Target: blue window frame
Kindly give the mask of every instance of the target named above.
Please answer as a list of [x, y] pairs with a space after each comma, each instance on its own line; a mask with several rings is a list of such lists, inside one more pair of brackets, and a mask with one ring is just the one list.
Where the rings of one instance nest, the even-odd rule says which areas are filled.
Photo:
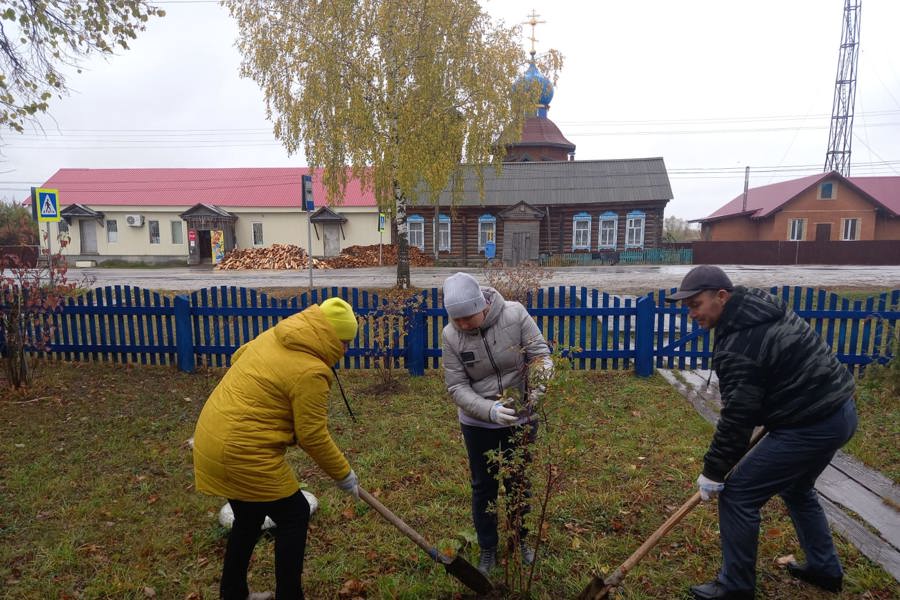
[[591, 246], [591, 224], [592, 220], [590, 215], [584, 211], [573, 215], [572, 250], [589, 250]]
[[407, 237], [409, 246], [414, 246], [424, 251], [424, 217], [414, 214], [407, 217], [408, 232]]
[[632, 211], [627, 214], [625, 248], [639, 248], [644, 246], [644, 242], [646, 215], [643, 211]]
[[617, 242], [618, 220], [618, 216], [615, 212], [607, 211], [600, 215], [599, 220], [598, 249], [615, 249]]
[[489, 214], [484, 214], [478, 218], [478, 250], [483, 251], [487, 242], [491, 241], [496, 242], [496, 217]]
[[440, 214], [438, 218], [438, 250], [447, 252], [451, 251], [451, 220], [448, 214]]

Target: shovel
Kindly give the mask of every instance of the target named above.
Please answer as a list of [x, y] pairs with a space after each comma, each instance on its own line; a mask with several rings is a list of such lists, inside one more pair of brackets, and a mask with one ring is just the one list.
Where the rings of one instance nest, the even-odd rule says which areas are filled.
[[[609, 576], [603, 579], [596, 574], [576, 600], [601, 600], [610, 598], [610, 594], [615, 588], [619, 587], [626, 576], [649, 552], [657, 543], [695, 507], [701, 502], [701, 495], [699, 491], [692, 496], [674, 513], [623, 563]], [[761, 428], [753, 434], [744, 457], [753, 448], [766, 433], [765, 429]], [[725, 477], [733, 471], [734, 466]]]
[[359, 497], [372, 507], [383, 517], [408, 537], [427, 553], [434, 561], [443, 565], [446, 571], [470, 589], [480, 594], [487, 594], [494, 588], [487, 577], [459, 555], [452, 558], [441, 553], [401, 519], [393, 513], [368, 492], [360, 487], [359, 492]]

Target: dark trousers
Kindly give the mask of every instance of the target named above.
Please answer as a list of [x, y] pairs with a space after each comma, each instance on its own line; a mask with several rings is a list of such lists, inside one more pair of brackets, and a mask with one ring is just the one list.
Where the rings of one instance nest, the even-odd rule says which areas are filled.
[[814, 488], [815, 481], [830, 462], [834, 455], [853, 435], [857, 426], [855, 403], [851, 399], [826, 419], [810, 425], [771, 431], [731, 473], [719, 498], [719, 518], [723, 565], [718, 578], [728, 590], [755, 590], [757, 552], [761, 507], [776, 494], [782, 497], [792, 520], [809, 567], [818, 572], [837, 577], [843, 574], [828, 525]]
[[261, 533], [261, 528], [267, 515], [274, 521], [276, 589], [276, 600], [300, 600], [304, 599], [301, 580], [310, 510], [309, 503], [299, 489], [295, 494], [278, 500], [265, 502], [252, 502], [236, 500], [228, 500], [234, 512], [234, 521], [226, 547], [220, 591], [222, 600], [246, 600], [249, 593], [247, 574], [252, 553]]
[[[491, 508], [492, 503], [496, 505], [498, 495], [497, 464], [489, 464], [486, 453], [493, 450], [512, 449], [518, 427], [491, 429], [460, 424], [467, 451], [470, 470], [472, 493], [472, 516], [480, 548], [492, 548], [498, 545], [497, 518], [496, 511]], [[506, 479], [504, 483], [507, 490], [521, 490], [523, 485], [527, 487], [522, 491], [525, 497], [529, 496], [528, 481], [521, 473]], [[528, 530], [522, 527], [520, 531], [520, 539], [524, 541]], [[531, 424], [530, 436], [534, 436], [537, 427]], [[522, 507], [522, 515], [528, 512], [528, 505]], [[526, 462], [530, 462], [530, 456], [526, 455]]]

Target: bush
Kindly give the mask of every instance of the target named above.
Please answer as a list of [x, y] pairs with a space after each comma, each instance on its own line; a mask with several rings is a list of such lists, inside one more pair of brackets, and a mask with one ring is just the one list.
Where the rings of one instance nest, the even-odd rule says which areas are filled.
[[534, 263], [526, 262], [515, 266], [507, 267], [503, 266], [497, 267], [492, 267], [485, 269], [484, 274], [489, 286], [500, 292], [504, 299], [516, 301], [527, 305], [529, 296], [534, 294], [541, 286], [541, 282], [551, 276], [552, 272]]

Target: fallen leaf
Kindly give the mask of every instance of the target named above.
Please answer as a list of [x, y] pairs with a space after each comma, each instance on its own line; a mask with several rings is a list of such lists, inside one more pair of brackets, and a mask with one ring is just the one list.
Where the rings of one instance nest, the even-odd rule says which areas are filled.
[[344, 582], [338, 593], [338, 598], [345, 600], [359, 600], [367, 597], [367, 592], [368, 582], [356, 579], [351, 579]]
[[156, 593], [155, 589], [149, 586], [145, 586], [143, 589], [143, 593], [146, 598], [155, 598], [157, 594]]
[[352, 520], [356, 515], [354, 506], [351, 505], [344, 509], [341, 514], [344, 518], [348, 520]]
[[777, 565], [781, 566], [785, 566], [789, 563], [797, 561], [796, 560], [793, 554], [789, 554], [784, 556], [778, 557], [775, 561]]
[[572, 549], [579, 549], [581, 545], [581, 541], [579, 537], [575, 535], [572, 539], [571, 546]]

